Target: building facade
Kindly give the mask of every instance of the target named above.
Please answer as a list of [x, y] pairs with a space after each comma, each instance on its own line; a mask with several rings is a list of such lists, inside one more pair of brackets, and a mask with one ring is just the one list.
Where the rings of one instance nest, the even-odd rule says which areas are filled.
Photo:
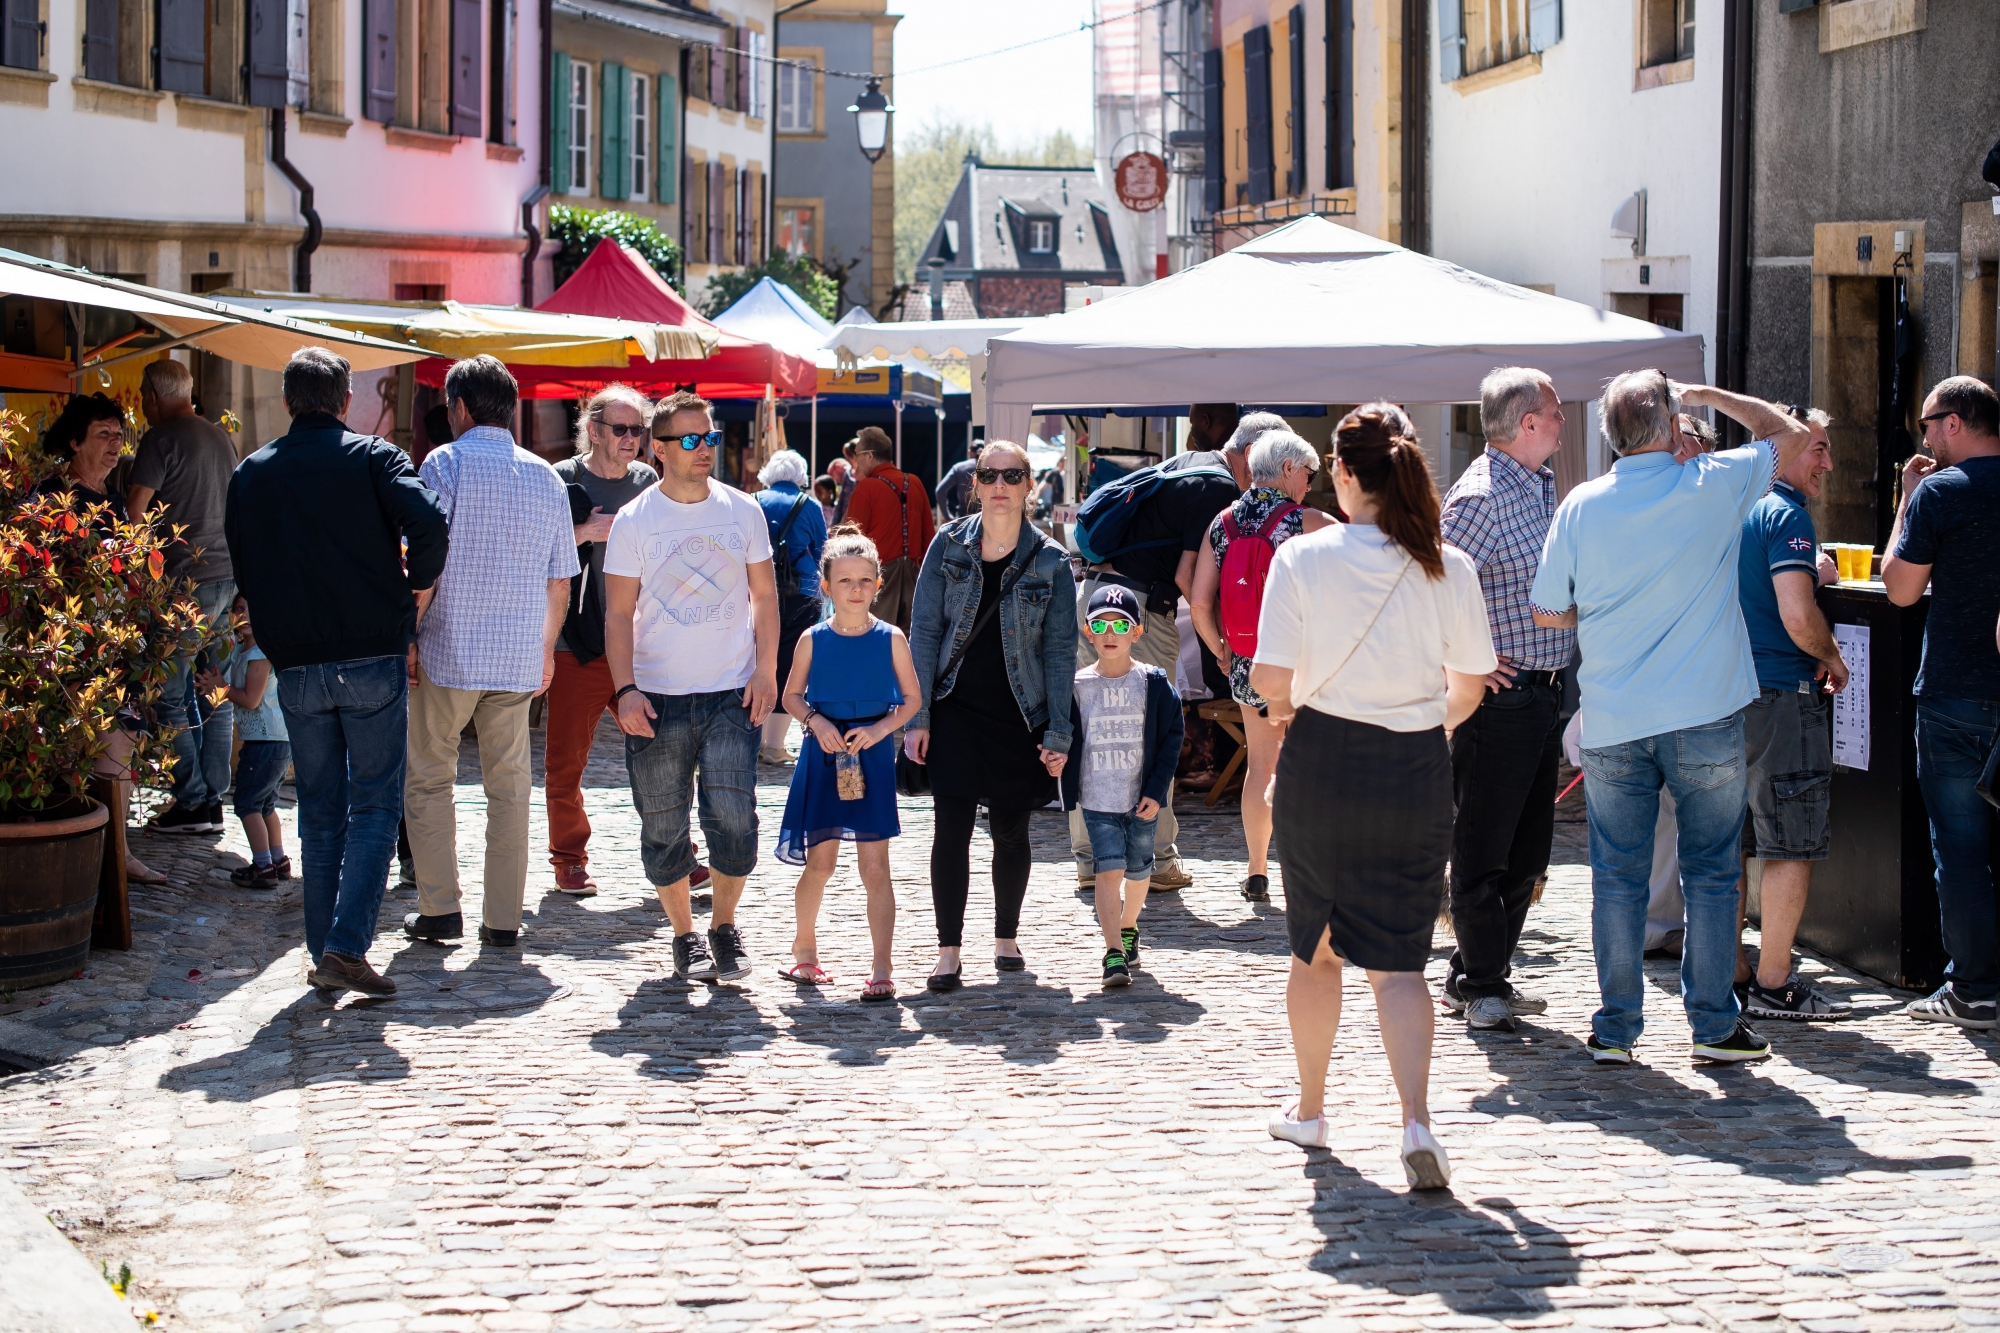
[[859, 304], [880, 315], [894, 292], [894, 117], [885, 153], [871, 165], [859, 153], [852, 117], [845, 110], [867, 86], [856, 74], [875, 72], [893, 104], [893, 34], [900, 16], [887, 13], [887, 0], [818, 0], [778, 19], [778, 64], [774, 73], [776, 156], [773, 246], [815, 259], [841, 284], [840, 309]]
[[919, 274], [936, 275], [941, 303], [948, 283], [963, 282], [980, 317], [995, 318], [1061, 313], [1066, 307], [1068, 288], [1123, 285], [1125, 273], [1112, 221], [1113, 200], [1091, 167], [989, 166], [969, 153], [958, 183], [920, 257]]
[[696, 0], [697, 6], [721, 26], [721, 37], [714, 45], [698, 44], [687, 46], [681, 222], [687, 296], [700, 305], [710, 279], [721, 272], [760, 262], [769, 251], [774, 147], [773, 97], [775, 6], [772, 0]]

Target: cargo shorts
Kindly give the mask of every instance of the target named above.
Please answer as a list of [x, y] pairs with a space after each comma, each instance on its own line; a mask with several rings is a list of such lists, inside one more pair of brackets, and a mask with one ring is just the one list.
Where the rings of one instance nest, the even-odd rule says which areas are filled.
[[1815, 861], [1827, 858], [1830, 845], [1830, 787], [1832, 772], [1831, 701], [1815, 681], [1810, 692], [1764, 688], [1744, 712], [1746, 757], [1748, 765], [1748, 815], [1744, 827], [1744, 853], [1758, 858], [1791, 861]]

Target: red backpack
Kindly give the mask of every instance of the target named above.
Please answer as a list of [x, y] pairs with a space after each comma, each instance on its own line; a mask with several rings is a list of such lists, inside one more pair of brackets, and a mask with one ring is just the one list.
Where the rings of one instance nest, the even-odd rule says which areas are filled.
[[1257, 648], [1259, 616], [1269, 571], [1277, 547], [1271, 536], [1290, 513], [1303, 507], [1294, 501], [1278, 505], [1255, 532], [1246, 534], [1236, 522], [1233, 507], [1224, 513], [1223, 520], [1228, 541], [1220, 572], [1220, 620], [1230, 651], [1240, 657], [1253, 657]]

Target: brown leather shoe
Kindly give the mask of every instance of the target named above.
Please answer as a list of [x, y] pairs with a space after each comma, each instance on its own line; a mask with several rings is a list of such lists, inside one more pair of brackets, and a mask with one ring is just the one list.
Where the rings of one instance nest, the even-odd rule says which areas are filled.
[[393, 981], [379, 974], [365, 958], [356, 958], [328, 950], [307, 976], [308, 984], [330, 990], [352, 990], [363, 995], [378, 998], [393, 997], [398, 991]]
[[555, 883], [558, 891], [578, 898], [592, 896], [599, 892], [585, 865], [578, 863], [572, 863], [558, 867], [555, 871]]

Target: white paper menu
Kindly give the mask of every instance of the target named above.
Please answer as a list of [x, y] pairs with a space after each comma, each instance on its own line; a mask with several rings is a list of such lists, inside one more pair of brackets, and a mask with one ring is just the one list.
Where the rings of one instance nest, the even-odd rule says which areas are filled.
[[1835, 624], [1830, 628], [1850, 671], [1849, 683], [1842, 692], [1833, 696], [1833, 761], [1836, 765], [1863, 771], [1868, 770], [1870, 755], [1870, 629], [1867, 625]]

